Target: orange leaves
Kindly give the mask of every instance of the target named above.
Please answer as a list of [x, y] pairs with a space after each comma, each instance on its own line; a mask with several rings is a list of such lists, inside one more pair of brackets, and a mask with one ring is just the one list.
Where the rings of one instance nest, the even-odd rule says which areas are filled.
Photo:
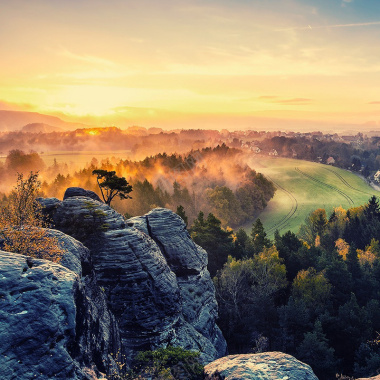
[[17, 184], [10, 196], [8, 204], [3, 209], [0, 216], [0, 236], [4, 250], [38, 258], [59, 262], [62, 252], [58, 239], [49, 235], [48, 230], [44, 228], [46, 224], [43, 219], [41, 205], [34, 200], [40, 187], [40, 183], [38, 179], [38, 173], [31, 173], [25, 180], [23, 174], [18, 174]]

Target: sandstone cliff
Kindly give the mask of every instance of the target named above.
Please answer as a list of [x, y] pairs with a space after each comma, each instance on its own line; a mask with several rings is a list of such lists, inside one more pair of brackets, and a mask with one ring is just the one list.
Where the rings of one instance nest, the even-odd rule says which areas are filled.
[[202, 360], [207, 363], [226, 354], [226, 343], [216, 323], [217, 313], [217, 306], [214, 287], [207, 269], [207, 253], [192, 241], [181, 218], [168, 209], [156, 209], [144, 216], [133, 218], [127, 221], [109, 206], [88, 197], [78, 196], [74, 193], [63, 201], [52, 198], [39, 200], [54, 222], [55, 228], [81, 241], [90, 251], [91, 266], [96, 274], [97, 282], [106, 298], [110, 312], [116, 319], [121, 340], [121, 350], [128, 362], [140, 350], [152, 349], [170, 344], [200, 351]]

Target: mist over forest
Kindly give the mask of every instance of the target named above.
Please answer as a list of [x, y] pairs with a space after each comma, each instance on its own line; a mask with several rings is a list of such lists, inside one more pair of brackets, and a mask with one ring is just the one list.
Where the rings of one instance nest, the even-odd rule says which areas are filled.
[[[199, 211], [212, 212], [222, 221], [223, 226], [236, 227], [253, 220], [262, 211], [273, 196], [275, 188], [260, 172], [260, 165], [255, 163], [255, 157], [263, 156], [296, 158], [323, 163], [334, 162], [335, 166], [351, 170], [369, 178], [380, 168], [379, 138], [375, 134], [343, 136], [337, 134], [249, 131], [182, 130], [165, 132], [158, 128], [131, 127], [125, 130], [114, 127], [78, 129], [73, 131], [51, 131], [45, 124], [30, 124], [17, 132], [4, 132], [0, 134], [0, 153], [3, 158], [0, 162], [0, 171], [3, 179], [0, 185], [0, 191], [6, 195], [11, 189], [16, 173], [39, 172], [44, 196], [62, 197], [66, 188], [72, 186], [80, 186], [99, 192], [95, 179], [91, 174], [94, 169], [114, 170], [119, 176], [124, 176], [134, 187], [131, 201], [125, 202], [115, 200], [114, 207], [123, 214], [132, 216], [144, 214], [154, 207], [167, 207], [175, 211], [178, 206], [183, 206], [191, 222], [195, 219]], [[255, 167], [248, 167], [247, 161], [252, 162]], [[81, 160], [81, 154], [87, 159]]]
[[[114, 198], [111, 206], [126, 218], [143, 215], [156, 207], [169, 208], [182, 217], [193, 240], [208, 252], [208, 269], [214, 281], [219, 309], [219, 323], [231, 353], [258, 352], [262, 350], [286, 352], [310, 364], [320, 379], [329, 379], [337, 368], [347, 374], [372, 374], [380, 365], [380, 348], [374, 343], [378, 336], [380, 252], [379, 245], [380, 206], [375, 195], [365, 204], [358, 205], [344, 192], [346, 187], [366, 195], [371, 188], [357, 188], [346, 181], [341, 170], [336, 176], [342, 187], [338, 189], [307, 173], [303, 176], [315, 186], [324, 186], [351, 201], [350, 208], [345, 209], [338, 204], [333, 209], [324, 209], [315, 203], [315, 210], [300, 224], [298, 233], [275, 231], [272, 241], [259, 218], [278, 192], [285, 191], [278, 183], [279, 179], [263, 175], [259, 170], [281, 163], [282, 158], [296, 166], [303, 160], [311, 161], [315, 171], [320, 167], [331, 171], [327, 164], [356, 174], [370, 182], [376, 181], [376, 174], [380, 167], [380, 138], [375, 134], [340, 135], [336, 134], [250, 131], [239, 132], [198, 130], [183, 130], [168, 132], [135, 127], [124, 130], [115, 127], [82, 129], [71, 131], [52, 131], [45, 125], [31, 125], [23, 131], [2, 133], [0, 139], [1, 205], [6, 207], [18, 172], [26, 176], [36, 171], [41, 184], [39, 196], [62, 199], [67, 187], [81, 187], [101, 195], [93, 170], [113, 171], [132, 185], [131, 199]], [[284, 220], [295, 213], [298, 206], [296, 199], [295, 208], [289, 204]]]
[[[126, 178], [133, 187], [132, 199], [127, 202], [115, 199], [114, 206], [118, 211], [129, 216], [141, 215], [156, 207], [168, 207], [174, 211], [180, 206], [184, 207], [191, 223], [200, 211], [212, 212], [221, 220], [223, 225], [235, 227], [244, 223], [249, 220], [263, 209], [274, 194], [275, 190], [273, 184], [264, 177], [244, 164], [244, 154], [236, 149], [230, 148], [223, 144], [215, 147], [194, 151], [184, 155], [173, 154], [169, 155], [165, 153], [147, 157], [141, 161], [106, 159], [100, 162], [95, 158], [84, 168], [72, 171], [66, 163], [56, 163], [47, 167], [37, 152], [27, 154], [19, 150], [12, 150], [8, 155], [2, 168], [4, 176], [11, 184], [15, 172], [26, 173], [30, 171], [39, 171], [42, 182], [42, 191], [44, 196], [62, 198], [67, 187], [80, 186], [99, 193], [99, 188], [92, 173], [94, 169], [113, 170], [119, 175]], [[7, 186], [4, 180], [3, 187]]]

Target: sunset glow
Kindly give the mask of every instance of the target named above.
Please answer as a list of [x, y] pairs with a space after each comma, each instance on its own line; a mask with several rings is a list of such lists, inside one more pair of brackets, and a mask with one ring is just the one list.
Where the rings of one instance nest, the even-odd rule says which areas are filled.
[[34, 111], [99, 125], [134, 125], [170, 127], [174, 124], [197, 127], [228, 124], [232, 127], [252, 127], [254, 118], [274, 118], [284, 120], [304, 120], [322, 124], [369, 125], [377, 126], [380, 120], [380, 14], [380, 2], [371, 0], [306, 0], [171, 1], [154, 2], [149, 0], [135, 2], [114, 0], [107, 2], [96, 0], [70, 1], [16, 0], [11, 2], [1, 1], [0, 24], [1, 48], [0, 109]]

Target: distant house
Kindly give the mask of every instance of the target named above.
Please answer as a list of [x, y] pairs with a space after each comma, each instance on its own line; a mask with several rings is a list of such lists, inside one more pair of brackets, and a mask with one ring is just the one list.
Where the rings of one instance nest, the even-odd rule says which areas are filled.
[[249, 148], [249, 143], [247, 142], [242, 142], [241, 145], [242, 148]]
[[375, 173], [374, 178], [374, 179], [376, 182], [380, 182], [380, 170], [379, 170]]
[[329, 165], [333, 165], [335, 163], [335, 159], [331, 156], [327, 159], [326, 163]]
[[260, 153], [261, 151], [261, 149], [257, 146], [252, 146], [251, 149], [254, 153]]
[[269, 152], [270, 157], [271, 156], [278, 156], [278, 154], [277, 150], [273, 149]]

